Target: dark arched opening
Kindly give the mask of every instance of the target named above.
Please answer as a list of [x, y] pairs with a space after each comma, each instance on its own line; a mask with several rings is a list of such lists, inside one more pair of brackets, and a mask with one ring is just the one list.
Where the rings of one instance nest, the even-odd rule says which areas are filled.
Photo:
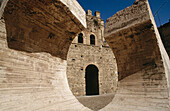
[[85, 79], [86, 82], [86, 95], [99, 95], [99, 87], [98, 72], [98, 68], [94, 65], [88, 65], [86, 69], [85, 76], [86, 81]]
[[78, 36], [78, 43], [83, 43], [83, 34], [81, 32]]
[[95, 45], [95, 36], [94, 35], [90, 35], [90, 43], [91, 45]]

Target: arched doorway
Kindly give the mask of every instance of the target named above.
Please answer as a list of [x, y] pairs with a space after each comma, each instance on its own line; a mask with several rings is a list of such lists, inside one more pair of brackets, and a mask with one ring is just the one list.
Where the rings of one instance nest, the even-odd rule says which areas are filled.
[[98, 72], [99, 72], [98, 68], [94, 65], [88, 65], [86, 68], [85, 75], [86, 89], [86, 95], [99, 95], [99, 87]]

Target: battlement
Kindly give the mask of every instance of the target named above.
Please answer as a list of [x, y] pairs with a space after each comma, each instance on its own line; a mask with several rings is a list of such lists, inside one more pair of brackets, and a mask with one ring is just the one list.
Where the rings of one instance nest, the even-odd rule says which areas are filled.
[[99, 18], [101, 18], [101, 13], [99, 11], [95, 11], [95, 16]]
[[91, 10], [87, 10], [86, 14], [89, 15], [93, 16], [92, 15], [92, 11]]
[[[96, 16], [94, 17], [101, 18], [101, 13], [99, 11], [95, 11], [94, 16]], [[93, 15], [91, 10], [87, 10], [86, 14], [90, 16], [93, 16]]]

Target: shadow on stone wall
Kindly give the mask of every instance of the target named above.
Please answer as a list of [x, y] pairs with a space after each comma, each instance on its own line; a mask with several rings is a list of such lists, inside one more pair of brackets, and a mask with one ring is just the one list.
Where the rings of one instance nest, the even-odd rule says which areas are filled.
[[167, 52], [169, 57], [170, 57], [170, 30], [169, 32], [170, 28], [170, 22], [167, 23], [158, 28], [159, 30], [159, 32], [161, 36], [162, 41]]
[[145, 68], [154, 66], [157, 67], [157, 65], [161, 59], [161, 58], [158, 46], [157, 47], [157, 42], [156, 38], [151, 21], [150, 20], [145, 22], [144, 22], [126, 29], [124, 29], [113, 34], [112, 35], [112, 36], [106, 38], [114, 53], [117, 61], [118, 67], [119, 80], [120, 80], [132, 74]]
[[5, 11], [4, 16], [6, 25], [7, 33], [7, 39], [9, 48], [21, 51], [30, 52], [28, 53], [42, 52], [46, 52], [51, 54], [52, 55], [63, 59], [66, 60], [68, 50], [71, 43], [74, 38], [78, 32], [83, 28], [81, 24], [78, 28], [77, 26], [79, 22], [78, 21], [75, 17], [73, 17], [72, 13], [68, 11], [68, 9], [62, 7], [65, 7], [62, 3], [58, 2], [54, 2], [53, 0], [45, 1], [32, 1], [34, 0], [28, 2], [27, 0], [18, 1], [11, 1], [13, 0], [9, 1], [5, 9]]

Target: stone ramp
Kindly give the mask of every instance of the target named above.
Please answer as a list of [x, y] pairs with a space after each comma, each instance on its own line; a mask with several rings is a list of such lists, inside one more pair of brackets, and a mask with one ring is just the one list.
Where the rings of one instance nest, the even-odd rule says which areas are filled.
[[165, 73], [162, 66], [160, 66], [160, 67], [148, 69], [143, 70], [127, 77], [120, 81], [119, 80], [119, 84], [118, 89], [114, 98], [110, 104], [101, 110], [102, 111], [169, 111], [168, 95], [167, 84], [165, 76]]

